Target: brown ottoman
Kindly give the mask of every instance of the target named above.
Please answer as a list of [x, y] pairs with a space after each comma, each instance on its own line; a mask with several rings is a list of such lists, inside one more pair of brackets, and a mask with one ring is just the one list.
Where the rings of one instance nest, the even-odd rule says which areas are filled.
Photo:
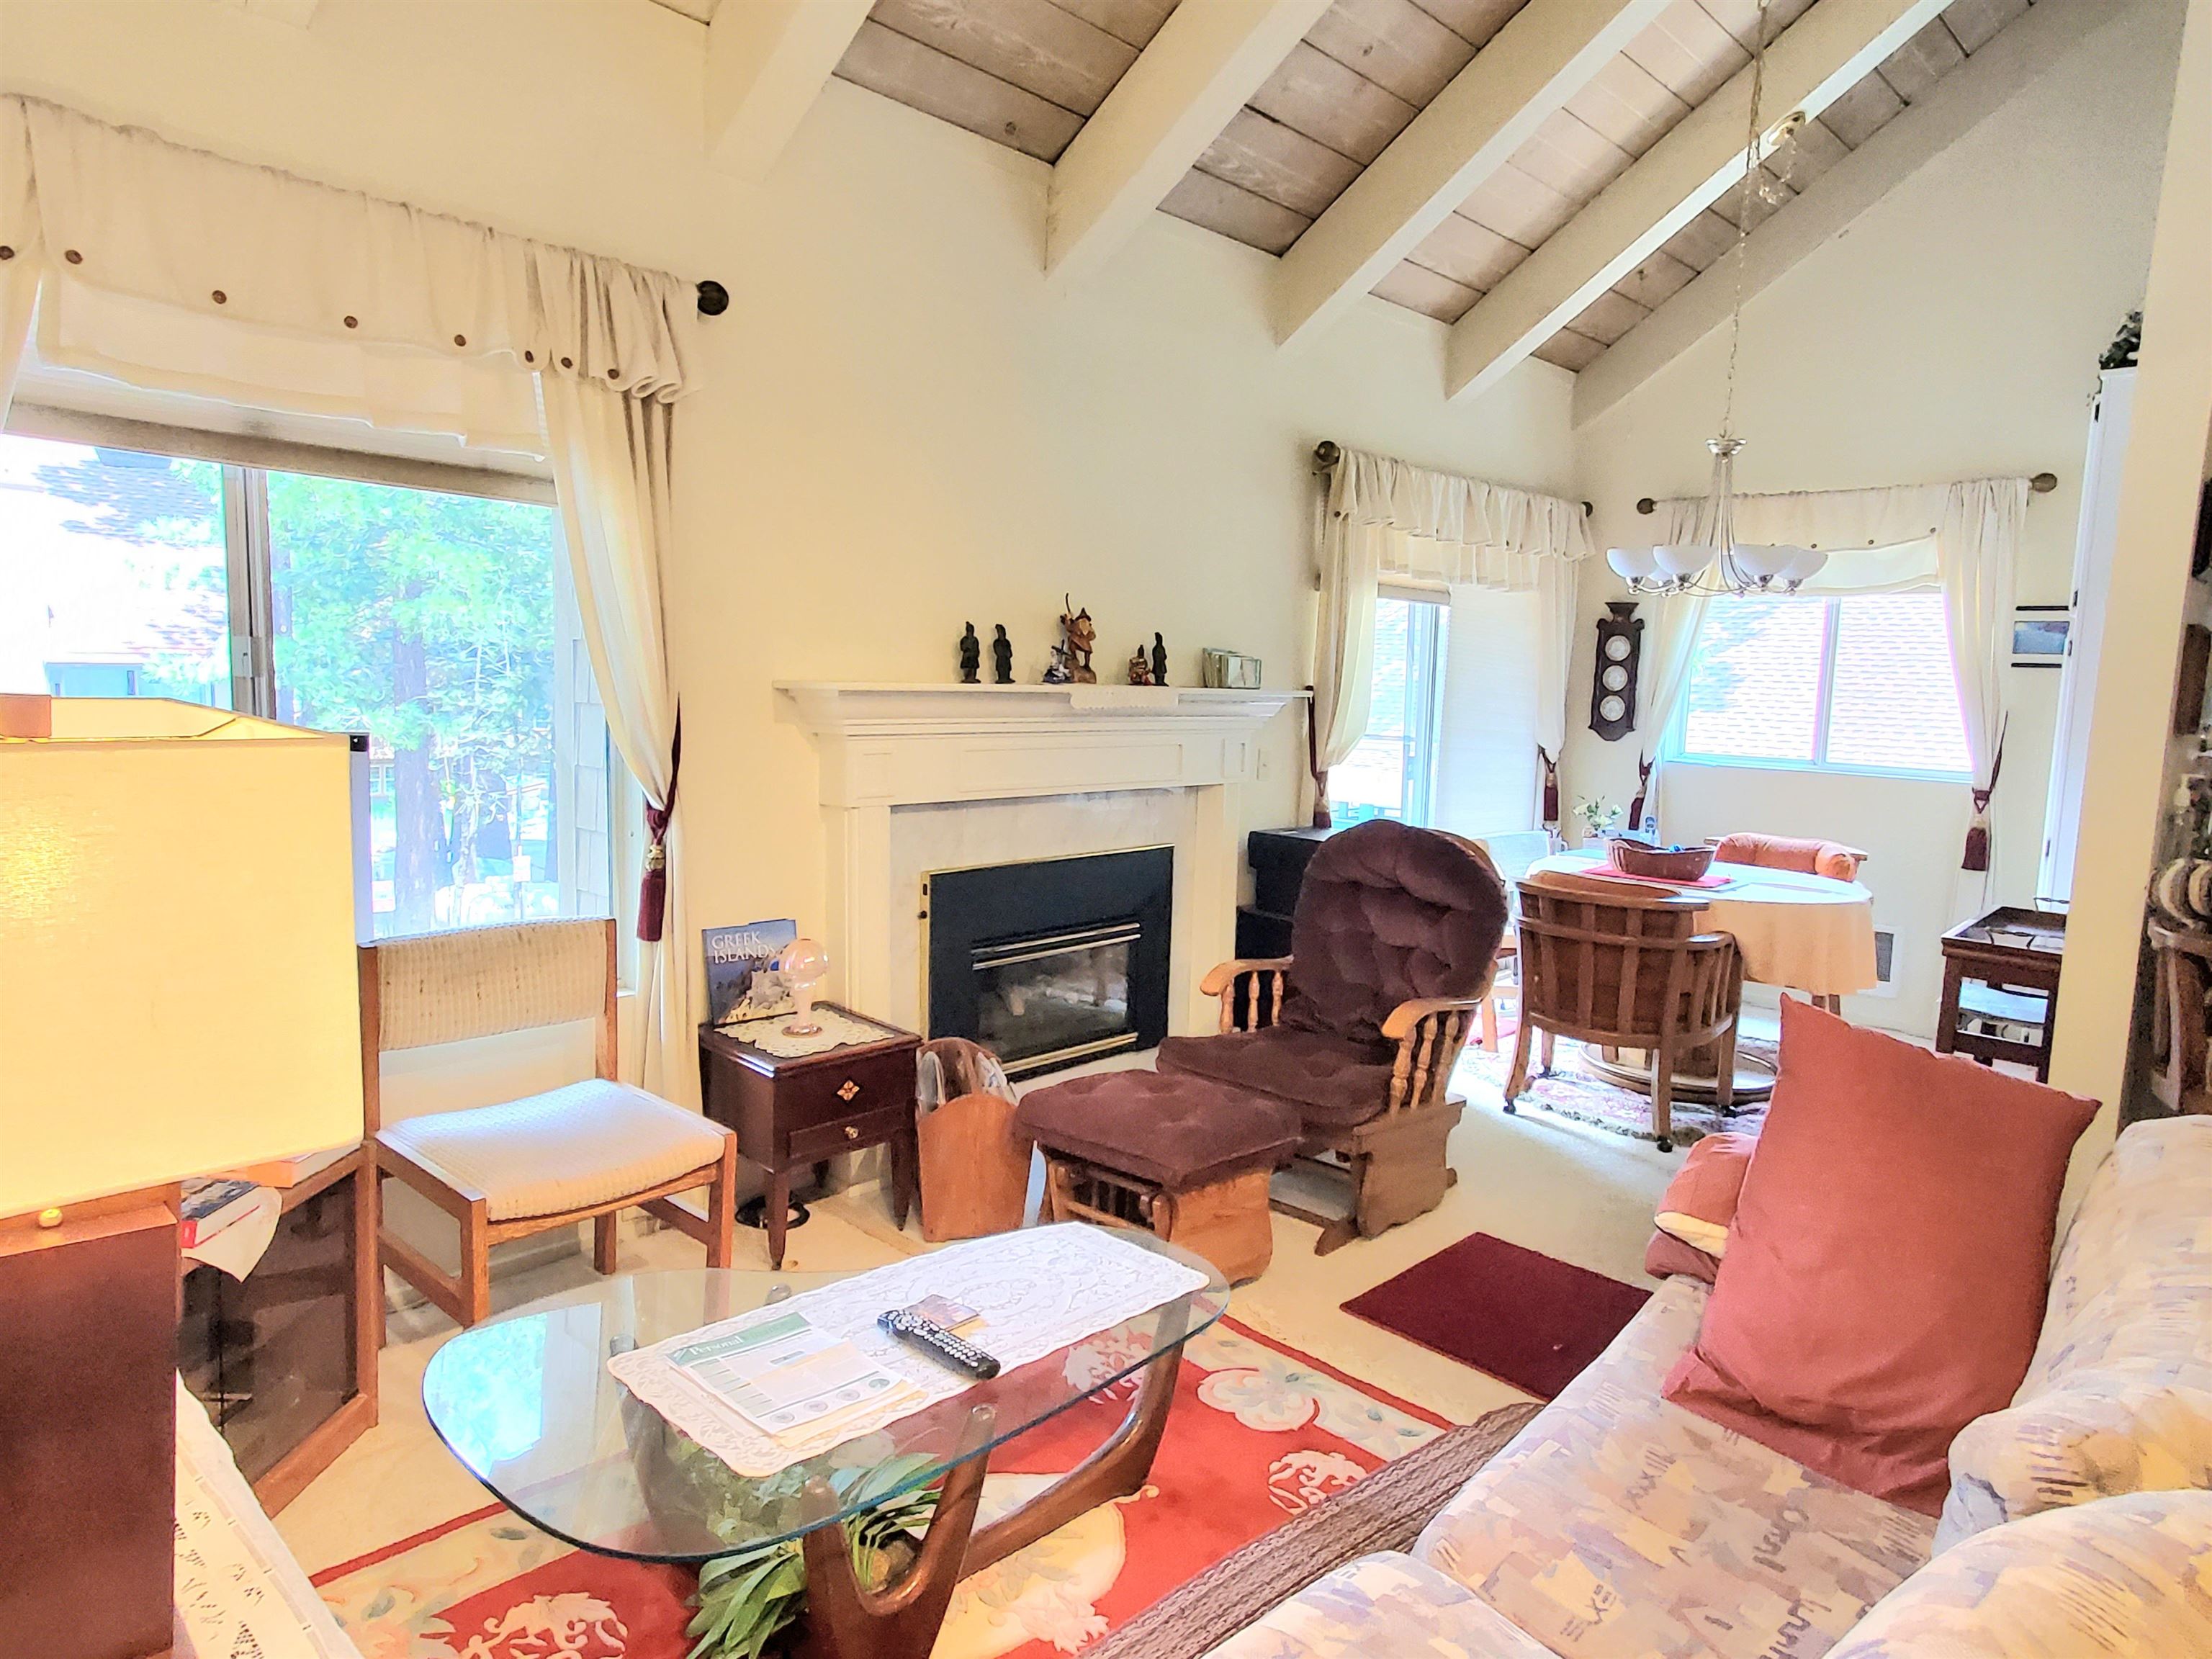
[[1193, 1075], [1133, 1070], [1096, 1074], [1032, 1091], [1019, 1103], [1016, 1125], [1042, 1148], [1047, 1160], [1046, 1219], [1089, 1221], [1146, 1231], [1203, 1255], [1231, 1283], [1256, 1278], [1273, 1255], [1267, 1180], [1273, 1170], [1290, 1160], [1301, 1139], [1297, 1116], [1291, 1109], [1221, 1083]]

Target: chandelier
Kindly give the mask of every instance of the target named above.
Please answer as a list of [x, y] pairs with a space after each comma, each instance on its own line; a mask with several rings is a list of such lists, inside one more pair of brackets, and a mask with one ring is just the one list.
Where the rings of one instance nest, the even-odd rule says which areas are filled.
[[1744, 301], [1745, 248], [1753, 224], [1753, 198], [1773, 202], [1776, 193], [1760, 183], [1763, 161], [1790, 142], [1807, 119], [1803, 111], [1792, 112], [1769, 136], [1761, 128], [1765, 56], [1767, 44], [1767, 0], [1759, 0], [1751, 94], [1734, 246], [1735, 286], [1723, 417], [1719, 434], [1706, 442], [1713, 459], [1709, 489], [1697, 520], [1699, 535], [1689, 542], [1610, 549], [1607, 562], [1633, 592], [1646, 594], [1694, 593], [1709, 595], [1792, 592], [1827, 562], [1825, 552], [1790, 545], [1747, 544], [1737, 541], [1734, 530], [1734, 463], [1744, 443], [1731, 430]]

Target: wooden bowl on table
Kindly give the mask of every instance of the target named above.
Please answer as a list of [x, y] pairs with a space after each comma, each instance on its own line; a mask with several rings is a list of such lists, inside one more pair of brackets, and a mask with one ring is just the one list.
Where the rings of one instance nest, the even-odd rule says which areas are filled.
[[1607, 863], [1621, 874], [1665, 881], [1694, 883], [1706, 875], [1714, 859], [1716, 850], [1710, 846], [1663, 848], [1630, 837], [1613, 837], [1607, 842]]

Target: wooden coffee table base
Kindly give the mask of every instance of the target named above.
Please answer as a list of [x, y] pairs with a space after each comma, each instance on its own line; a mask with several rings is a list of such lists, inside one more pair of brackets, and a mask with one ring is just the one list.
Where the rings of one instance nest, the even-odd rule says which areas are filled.
[[[990, 1458], [984, 1450], [955, 1465], [944, 1484], [938, 1505], [915, 1560], [896, 1584], [872, 1592], [858, 1583], [842, 1525], [819, 1525], [802, 1540], [809, 1587], [805, 1659], [928, 1659], [957, 1581], [998, 1562], [1100, 1504], [1138, 1492], [1148, 1478], [1172, 1404], [1181, 1355], [1180, 1332], [1162, 1331], [1159, 1355], [1144, 1367], [1129, 1411], [1114, 1432], [1078, 1468], [978, 1531], [974, 1524]], [[984, 1447], [992, 1437], [994, 1413], [989, 1406], [972, 1410], [963, 1440], [965, 1446]], [[805, 1491], [809, 1515], [830, 1516], [839, 1506], [827, 1484], [817, 1478]]]

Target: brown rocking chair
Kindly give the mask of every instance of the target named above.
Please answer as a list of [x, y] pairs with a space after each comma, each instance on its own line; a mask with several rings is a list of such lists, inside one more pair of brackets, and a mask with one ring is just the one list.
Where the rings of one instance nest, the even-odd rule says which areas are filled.
[[1158, 1070], [1199, 1075], [1287, 1105], [1299, 1116], [1302, 1160], [1350, 1178], [1349, 1213], [1320, 1214], [1278, 1200], [1274, 1207], [1322, 1226], [1317, 1255], [1433, 1210], [1455, 1180], [1445, 1146], [1464, 1103], [1449, 1094], [1449, 1078], [1488, 994], [1508, 909], [1504, 885], [1487, 856], [1471, 842], [1378, 818], [1328, 838], [1308, 866], [1293, 917], [1291, 957], [1221, 963], [1202, 981], [1201, 992], [1220, 999], [1220, 1035], [1166, 1039], [1158, 1050]]
[[1735, 941], [1730, 933], [1697, 932], [1703, 897], [1635, 889], [1605, 879], [1547, 872], [1520, 884], [1521, 1018], [1514, 1062], [1504, 1089], [1504, 1110], [1510, 1115], [1528, 1081], [1532, 1040], [1541, 1031], [1541, 1069], [1549, 1073], [1554, 1034], [1593, 1045], [1642, 1048], [1653, 1054], [1652, 1127], [1658, 1150], [1673, 1151], [1671, 1115], [1674, 1066], [1692, 1048], [1717, 1047], [1716, 1099], [1723, 1115], [1730, 1109], [1743, 971]]

